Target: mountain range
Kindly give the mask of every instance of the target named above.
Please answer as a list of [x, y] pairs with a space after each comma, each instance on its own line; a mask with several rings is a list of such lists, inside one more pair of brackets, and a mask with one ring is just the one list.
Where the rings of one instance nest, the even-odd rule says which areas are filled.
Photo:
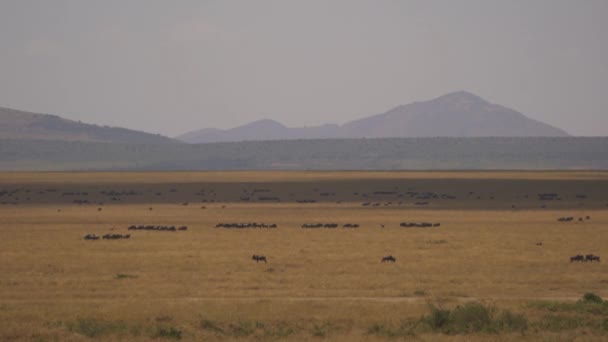
[[49, 140], [118, 143], [149, 144], [178, 143], [176, 140], [156, 134], [147, 133], [139, 131], [116, 127], [101, 126], [64, 119], [56, 115], [34, 113], [1, 107], [0, 108], [0, 138], [5, 139], [28, 140]]
[[342, 125], [332, 124], [308, 127], [287, 127], [278, 122], [268, 119], [255, 121], [245, 125], [226, 130], [207, 128], [190, 132], [175, 138], [188, 143], [205, 143], [268, 140], [356, 138], [431, 137], [561, 137], [569, 135], [563, 130], [529, 118], [523, 114], [503, 106], [490, 103], [475, 95], [465, 91], [455, 92], [427, 101], [398, 106], [384, 113], [348, 122]]
[[342, 125], [330, 124], [308, 127], [287, 127], [278, 122], [268, 119], [260, 120], [238, 127], [225, 130], [208, 128], [186, 133], [175, 138], [117, 127], [100, 126], [62, 118], [56, 115], [41, 114], [0, 107], [0, 138], [18, 140], [50, 140], [107, 143], [157, 144], [186, 142], [191, 144], [227, 142], [282, 140], [323, 139], [392, 138], [449, 137], [563, 137], [568, 135], [565, 131], [541, 122], [531, 119], [516, 111], [496, 104], [492, 104], [469, 92], [459, 91], [427, 101], [398, 106], [384, 113], [348, 122]]

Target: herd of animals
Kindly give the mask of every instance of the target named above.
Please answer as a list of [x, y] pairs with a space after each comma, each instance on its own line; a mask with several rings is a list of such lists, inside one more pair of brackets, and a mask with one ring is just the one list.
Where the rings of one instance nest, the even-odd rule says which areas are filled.
[[[105, 234], [100, 237], [105, 240], [107, 239], [109, 240], [126, 239], [130, 239], [131, 235], [129, 234]], [[84, 236], [84, 240], [99, 240], [100, 236], [93, 234], [87, 234]]]
[[[147, 225], [131, 225], [126, 229], [131, 230], [162, 231], [184, 231], [189, 230], [187, 226]], [[251, 222], [247, 223], [219, 223], [214, 227], [219, 228], [234, 228], [238, 229], [255, 228], [276, 228], [279, 226], [274, 223], [270, 224], [264, 223]], [[600, 262], [600, 256], [592, 254], [570, 256], [570, 262]], [[419, 222], [400, 222], [399, 227], [417, 227], [421, 228], [440, 227], [442, 223]], [[301, 228], [336, 228], [340, 225], [336, 223], [304, 223]], [[101, 238], [105, 240], [129, 239], [131, 234], [104, 234]], [[268, 263], [267, 256], [254, 254], [251, 258], [257, 263], [261, 262]], [[395, 263], [396, 259], [393, 255], [383, 256], [381, 260], [382, 263], [388, 262]], [[83, 240], [99, 240], [100, 236], [93, 234], [86, 234]], [[360, 228], [359, 224], [347, 223], [342, 225], [343, 228]], [[574, 217], [561, 217], [557, 219], [560, 222], [569, 222], [574, 221]], [[537, 242], [536, 246], [542, 246], [543, 242]], [[591, 220], [590, 216], [586, 216], [584, 220]], [[582, 216], [579, 221], [583, 220]]]
[[597, 256], [593, 254], [581, 255], [583, 254], [577, 254], [577, 255], [570, 257], [570, 262], [600, 262], [600, 256]]
[[[35, 203], [37, 195], [42, 197], [45, 201], [83, 206], [98, 205], [97, 211], [101, 211], [101, 207], [106, 203], [127, 203], [147, 195], [145, 190], [112, 190], [62, 191], [52, 188], [42, 188], [36, 189], [19, 188], [7, 190], [0, 189], [0, 205], [13, 205]], [[410, 189], [404, 191], [395, 186], [395, 190], [380, 190], [364, 192], [358, 191], [351, 194], [364, 200], [360, 205], [364, 207], [388, 207], [405, 205], [408, 199], [416, 206], [426, 206], [436, 201], [448, 201], [457, 199], [456, 195], [429, 191], [414, 191]], [[589, 196], [582, 194], [578, 194], [566, 196], [550, 192], [533, 195], [517, 195], [518, 199], [535, 199], [541, 203], [541, 208], [547, 208], [550, 202], [558, 203], [567, 199], [578, 201], [580, 206]], [[243, 202], [284, 202], [284, 198], [273, 194], [271, 189], [265, 188], [255, 188], [251, 190], [243, 189], [237, 200]], [[322, 201], [326, 202], [338, 197], [335, 192], [322, 190], [315, 188], [317, 199], [309, 197], [297, 199], [294, 194], [289, 194], [289, 201], [301, 204], [312, 204]], [[245, 223], [218, 223], [215, 228], [240, 229], [273, 229], [279, 226], [274, 223], [268, 223], [247, 222]], [[127, 230], [134, 231], [186, 231], [188, 226], [160, 225], [131, 225]], [[359, 223], [349, 223], [339, 224], [334, 222], [324, 223], [303, 223], [300, 227], [304, 229], [327, 228], [332, 229], [340, 227], [345, 228], [360, 228]], [[208, 190], [202, 189], [194, 193], [198, 201], [205, 203], [213, 203], [222, 201], [215, 190]], [[100, 236], [93, 234], [86, 234], [84, 240], [112, 240], [131, 239], [131, 234], [105, 234]], [[440, 227], [441, 223], [421, 222], [401, 222], [398, 226], [408, 228], [419, 228]], [[569, 258], [571, 262], [600, 262], [600, 257], [593, 254], [578, 254]], [[170, 188], [163, 190], [152, 190], [153, 197], [160, 198], [166, 195], [175, 196], [183, 189]], [[557, 218], [557, 222], [583, 222], [591, 220], [590, 216], [578, 217], [569, 216]], [[496, 197], [489, 195], [483, 196], [473, 192], [469, 192], [464, 195], [467, 199], [485, 200], [492, 201]], [[382, 258], [382, 262], [394, 262], [397, 260], [391, 254]], [[254, 255], [253, 260], [267, 262], [267, 258], [262, 255]], [[187, 205], [190, 203], [179, 200], [180, 205]], [[516, 208], [516, 204], [510, 204], [511, 209]], [[537, 242], [536, 246], [542, 246], [542, 242]], [[98, 196], [96, 201], [90, 196]], [[342, 203], [339, 199], [335, 203]], [[61, 208], [56, 211], [61, 212]]]
[[[256, 261], [256, 263], [262, 262], [267, 263], [267, 258], [265, 257], [267, 256], [254, 254], [252, 257], [252, 260]], [[382, 257], [381, 262], [383, 263], [388, 262], [392, 262], [392, 263], [396, 262], [396, 258], [394, 256], [390, 255]]]
[[183, 231], [188, 230], [188, 226], [182, 226], [178, 227], [171, 225], [173, 226], [159, 225], [132, 225], [128, 227], [128, 230], [133, 230], [164, 231]]
[[274, 224], [259, 223], [253, 222], [251, 223], [219, 223], [214, 227], [219, 228], [235, 228], [239, 229], [254, 228], [277, 228], [278, 226], [279, 225], [272, 223]]
[[[574, 217], [570, 216], [571, 217], [561, 217], [556, 220], [559, 222], [570, 222], [574, 221]], [[585, 216], [587, 217], [580, 217], [579, 216], [578, 221], [581, 222], [585, 220], [589, 220], [592, 218], [589, 216]]]

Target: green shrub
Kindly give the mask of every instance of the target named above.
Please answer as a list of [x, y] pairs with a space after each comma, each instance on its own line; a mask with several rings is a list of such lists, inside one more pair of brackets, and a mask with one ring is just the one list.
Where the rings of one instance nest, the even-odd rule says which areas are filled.
[[91, 338], [98, 337], [110, 334], [125, 333], [129, 330], [126, 324], [120, 321], [116, 322], [105, 321], [92, 318], [78, 318], [75, 322], [71, 322], [67, 323], [68, 330]]
[[378, 323], [374, 324], [368, 328], [367, 333], [369, 335], [373, 335], [382, 336], [390, 338], [407, 337], [415, 336], [414, 330], [416, 326], [413, 322], [408, 322], [396, 327], [389, 327]]
[[583, 327], [587, 326], [587, 321], [585, 318], [576, 316], [555, 315], [551, 314], [552, 315], [545, 315], [537, 324], [538, 328], [542, 330], [547, 330], [555, 332], [559, 332], [567, 330], [574, 330]]
[[333, 327], [331, 323], [329, 322], [325, 322], [320, 324], [315, 323], [312, 330], [312, 335], [316, 337], [327, 337], [330, 333]]
[[545, 301], [534, 301], [529, 303], [530, 307], [557, 313], [558, 312], [571, 312], [583, 314], [589, 314], [601, 316], [608, 316], [608, 302], [603, 300], [602, 298], [592, 293], [586, 293], [579, 301], [572, 303]]
[[497, 319], [498, 329], [502, 331], [516, 331], [523, 332], [527, 330], [529, 325], [528, 320], [524, 315], [514, 313], [508, 310], [503, 310], [500, 315]]
[[450, 318], [450, 311], [442, 308], [431, 305], [430, 308], [431, 312], [429, 316], [424, 317], [423, 319], [430, 327], [434, 331], [442, 329], [448, 325]]
[[585, 293], [580, 301], [584, 303], [592, 303], [599, 304], [603, 303], [603, 301], [601, 297], [593, 293]]
[[223, 334], [224, 332], [225, 331], [214, 322], [210, 320], [203, 319], [200, 324], [200, 326], [203, 330], [207, 330], [216, 333]]
[[295, 331], [294, 329], [290, 327], [286, 324], [279, 324], [275, 327], [267, 326], [264, 327], [264, 335], [267, 337], [281, 338], [285, 338], [293, 334]]
[[608, 319], [604, 319], [601, 324], [601, 328], [606, 332], [608, 332]]
[[428, 327], [431, 331], [452, 334], [483, 333], [497, 333], [502, 331], [509, 332], [522, 332], [528, 329], [528, 321], [526, 317], [520, 314], [515, 314], [508, 310], [503, 310], [498, 314], [496, 308], [492, 306], [477, 302], [470, 302], [450, 310], [431, 305], [430, 308], [430, 314], [422, 317], [420, 321]]
[[155, 338], [163, 338], [180, 340], [182, 337], [182, 331], [174, 327], [166, 327], [158, 326], [156, 332], [154, 335]]
[[477, 302], [471, 302], [455, 308], [449, 315], [449, 327], [448, 332], [453, 333], [494, 332], [493, 322], [494, 308]]
[[246, 337], [252, 335], [259, 328], [263, 328], [263, 324], [259, 322], [242, 321], [235, 324], [230, 324], [229, 329], [231, 335], [237, 337]]

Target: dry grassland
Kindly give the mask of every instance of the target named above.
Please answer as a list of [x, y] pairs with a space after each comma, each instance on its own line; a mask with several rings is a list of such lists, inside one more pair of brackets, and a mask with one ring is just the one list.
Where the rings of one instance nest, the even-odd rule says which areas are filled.
[[[570, 263], [570, 255], [592, 253], [608, 259], [608, 172], [206, 172], [200, 173], [0, 173], [0, 178], [0, 241], [0, 340], [73, 341], [88, 340], [166, 340], [384, 340], [392, 338], [429, 340], [600, 340], [608, 338], [607, 310], [593, 313], [548, 308], [551, 303], [573, 303], [588, 291], [608, 298], [606, 259], [599, 263]], [[469, 302], [479, 302], [525, 315], [529, 322], [526, 331], [447, 333], [421, 326], [420, 317], [429, 314], [429, 304], [451, 309]], [[214, 226], [224, 222], [254, 222], [277, 223], [277, 229], [227, 229]], [[127, 231], [129, 225], [188, 225], [188, 231]], [[359, 229], [301, 229], [303, 223], [358, 223]], [[131, 239], [84, 241], [84, 234], [131, 233]], [[436, 228], [402, 228], [400, 222], [441, 222]], [[264, 254], [268, 264], [251, 261], [251, 254]], [[539, 200], [540, 193], [556, 193], [556, 200]], [[396, 264], [379, 262], [384, 255], [396, 256]], [[575, 216], [574, 222], [556, 222], [562, 216]], [[297, 203], [298, 199], [316, 203]]]

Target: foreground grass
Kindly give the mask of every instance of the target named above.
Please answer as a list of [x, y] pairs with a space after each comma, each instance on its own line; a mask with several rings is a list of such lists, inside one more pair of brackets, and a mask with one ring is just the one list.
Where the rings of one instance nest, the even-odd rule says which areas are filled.
[[32, 336], [31, 340], [42, 341], [91, 339], [112, 341], [117, 340], [257, 340], [269, 341], [298, 340], [350, 340], [357, 336], [367, 340], [413, 339], [424, 340], [440, 340], [461, 337], [467, 340], [533, 340], [552, 337], [557, 332], [561, 337], [584, 335], [586, 340], [601, 340], [608, 337], [608, 317], [605, 311], [608, 304], [599, 298], [600, 302], [590, 301], [586, 296], [576, 303], [532, 301], [516, 311], [484, 302], [474, 301], [447, 308], [437, 304], [429, 304], [426, 312], [418, 318], [404, 318], [399, 321], [380, 321], [366, 325], [362, 322], [337, 319], [321, 320], [312, 318], [297, 321], [287, 320], [238, 319], [232, 321], [212, 318], [207, 315], [200, 315], [196, 318], [179, 320], [169, 315], [158, 316], [138, 323], [125, 320], [112, 320], [90, 317], [64, 321], [49, 322], [50, 331]]

